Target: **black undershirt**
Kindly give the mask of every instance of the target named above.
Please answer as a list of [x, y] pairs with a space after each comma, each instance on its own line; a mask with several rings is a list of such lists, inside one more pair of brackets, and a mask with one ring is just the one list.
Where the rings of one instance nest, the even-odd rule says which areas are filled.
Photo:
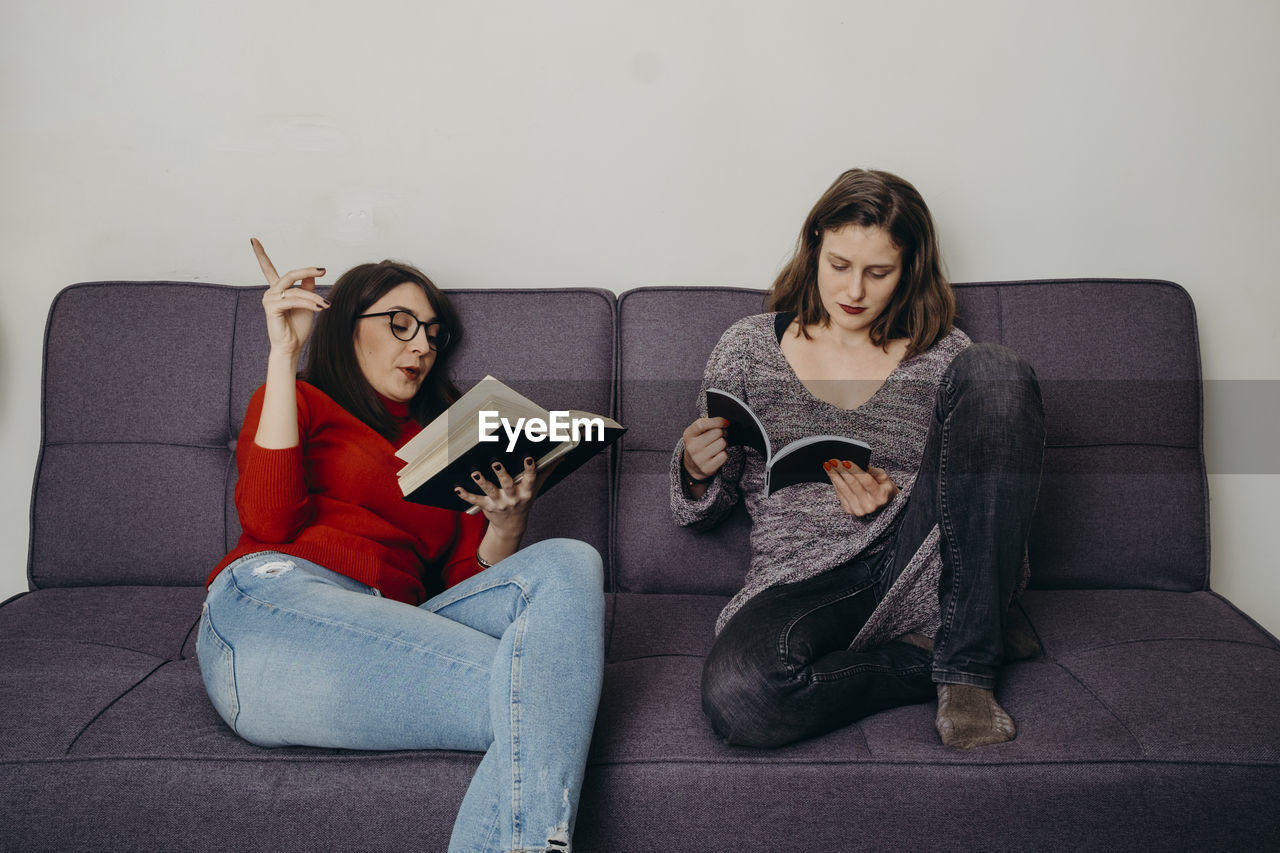
[[791, 323], [797, 316], [797, 312], [779, 312], [775, 318], [775, 333], [780, 346], [785, 332]]

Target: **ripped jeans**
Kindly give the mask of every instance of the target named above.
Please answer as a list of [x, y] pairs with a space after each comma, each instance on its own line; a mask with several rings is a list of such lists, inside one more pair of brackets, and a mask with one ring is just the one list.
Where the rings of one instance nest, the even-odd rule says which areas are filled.
[[230, 564], [211, 584], [199, 628], [198, 657], [205, 686], [218, 713], [242, 738], [264, 747], [292, 745], [376, 750], [449, 749], [485, 752], [456, 818], [449, 851], [568, 850], [600, 693], [603, 668], [603, 583], [600, 557], [592, 547], [573, 539], [539, 541], [417, 607], [382, 598], [376, 590], [315, 564], [276, 552], [255, 553]]

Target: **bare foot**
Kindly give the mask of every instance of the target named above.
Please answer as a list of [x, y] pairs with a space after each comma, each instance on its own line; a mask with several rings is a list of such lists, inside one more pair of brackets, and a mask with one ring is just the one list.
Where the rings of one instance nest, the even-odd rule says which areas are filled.
[[992, 691], [966, 684], [937, 684], [938, 708], [935, 724], [944, 745], [964, 749], [1010, 741], [1016, 737], [1016, 728], [1012, 719], [995, 700]]

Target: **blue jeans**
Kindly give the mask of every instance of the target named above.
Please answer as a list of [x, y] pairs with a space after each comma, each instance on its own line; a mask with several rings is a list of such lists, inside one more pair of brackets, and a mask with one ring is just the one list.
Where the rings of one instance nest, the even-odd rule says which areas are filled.
[[[747, 602], [722, 629], [705, 663], [702, 684], [703, 707], [715, 730], [731, 743], [771, 748], [828, 732], [880, 710], [929, 700], [936, 694], [935, 683], [962, 683], [992, 689], [1003, 658], [1004, 621], [1021, 567], [1039, 486], [1045, 434], [1039, 386], [1031, 366], [1008, 349], [990, 344], [974, 344], [955, 358], [943, 376], [916, 481], [889, 540], [873, 554], [856, 558], [816, 577], [766, 590]], [[941, 621], [932, 652], [897, 640], [868, 650], [850, 651], [852, 640], [936, 525], [943, 564], [938, 592]]]
[[276, 552], [252, 554], [228, 566], [211, 584], [199, 628], [198, 655], [205, 686], [218, 713], [241, 737], [264, 747], [295, 745], [376, 750], [451, 749], [485, 752], [455, 821], [450, 851], [566, 850], [575, 817], [603, 674], [603, 583], [600, 556], [586, 543], [563, 539], [538, 542], [417, 607], [382, 598], [376, 590], [315, 564]]

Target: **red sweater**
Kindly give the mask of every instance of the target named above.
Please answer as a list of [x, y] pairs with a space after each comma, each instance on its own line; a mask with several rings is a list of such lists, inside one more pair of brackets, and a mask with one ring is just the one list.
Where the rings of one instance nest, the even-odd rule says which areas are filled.
[[393, 453], [421, 429], [408, 415], [406, 405], [383, 400], [392, 416], [403, 422], [399, 441], [395, 446], [309, 383], [297, 381], [297, 393], [300, 445], [290, 449], [263, 449], [254, 443], [264, 398], [264, 388], [259, 388], [251, 399], [237, 445], [238, 479], [234, 496], [243, 531], [238, 544], [211, 573], [209, 583], [232, 561], [257, 551], [272, 550], [305, 559], [378, 589], [388, 598], [416, 605], [425, 600], [431, 574], [442, 578], [447, 588], [481, 571], [475, 556], [488, 522], [481, 516], [415, 504], [404, 500], [395, 475], [403, 463]]

